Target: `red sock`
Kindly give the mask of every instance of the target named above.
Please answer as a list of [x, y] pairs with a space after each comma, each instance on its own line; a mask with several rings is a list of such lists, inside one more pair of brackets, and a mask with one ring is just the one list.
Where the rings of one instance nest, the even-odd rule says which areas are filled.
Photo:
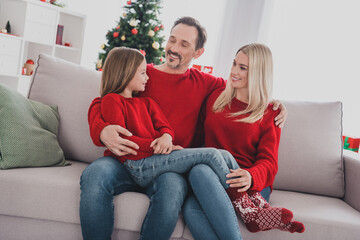
[[293, 216], [292, 212], [290, 210], [283, 208], [274, 208], [276, 207], [263, 208], [263, 209], [256, 206], [249, 198], [247, 193], [243, 192], [239, 193], [236, 188], [228, 188], [226, 190], [238, 215], [242, 218], [247, 228], [251, 232], [255, 232], [277, 228], [286, 228], [286, 224], [290, 222]]
[[305, 225], [304, 227], [303, 223], [296, 221], [292, 221], [286, 224], [282, 225], [281, 225], [279, 229], [284, 231], [288, 231], [292, 233], [296, 232], [301, 233], [305, 231]]
[[272, 206], [264, 199], [260, 193], [261, 192], [255, 191], [250, 190], [248, 191], [247, 191], [249, 198], [254, 204], [260, 208], [268, 208]]

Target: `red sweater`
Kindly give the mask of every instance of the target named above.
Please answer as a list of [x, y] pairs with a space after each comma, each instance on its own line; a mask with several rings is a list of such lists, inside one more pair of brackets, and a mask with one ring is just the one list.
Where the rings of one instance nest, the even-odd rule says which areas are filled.
[[[147, 64], [147, 74], [149, 78], [146, 86], [146, 90], [139, 95], [143, 97], [151, 97], [159, 105], [175, 133], [175, 138], [173, 142], [176, 145], [180, 145], [184, 147], [190, 147], [192, 146], [199, 115], [201, 107], [205, 100], [214, 89], [224, 87], [226, 82], [221, 78], [217, 78], [209, 74], [204, 73], [192, 68], [188, 69], [184, 74], [171, 74], [160, 71], [154, 68], [153, 64]], [[93, 101], [89, 109], [88, 116], [91, 137], [94, 143], [99, 146], [104, 146], [100, 141], [100, 134], [103, 128], [110, 124], [102, 118], [100, 108], [101, 100], [99, 98]]]
[[234, 119], [239, 119], [245, 116], [234, 117], [236, 118], [226, 116], [228, 113], [237, 112], [246, 108], [247, 104], [240, 101], [234, 98], [231, 103], [231, 111], [227, 106], [222, 112], [214, 113], [212, 110], [212, 106], [222, 90], [217, 90], [209, 97], [206, 108], [205, 131], [205, 146], [228, 150], [234, 156], [240, 167], [249, 171], [252, 176], [252, 180], [253, 184], [250, 190], [260, 191], [269, 186], [272, 186], [275, 176], [278, 170], [278, 150], [280, 139], [281, 131], [279, 127], [275, 126], [274, 119], [279, 113], [279, 111], [273, 111], [271, 104], [267, 109], [262, 119], [254, 123], [235, 122]]
[[[153, 155], [153, 150], [150, 146], [151, 142], [165, 133], [170, 134], [174, 139], [174, 133], [164, 115], [158, 105], [151, 98], [125, 98], [119, 94], [111, 93], [102, 98], [101, 105], [101, 112], [104, 119], [107, 122], [114, 125], [119, 125], [129, 130], [134, 135], [130, 137], [122, 136], [123, 137], [133, 141], [139, 145], [139, 149], [137, 151], [137, 155], [128, 155], [125, 157], [116, 157], [111, 151], [106, 150], [104, 155], [107, 156], [111, 155], [119, 159], [122, 163], [126, 161], [126, 159], [137, 160]], [[97, 99], [93, 100], [97, 102]]]

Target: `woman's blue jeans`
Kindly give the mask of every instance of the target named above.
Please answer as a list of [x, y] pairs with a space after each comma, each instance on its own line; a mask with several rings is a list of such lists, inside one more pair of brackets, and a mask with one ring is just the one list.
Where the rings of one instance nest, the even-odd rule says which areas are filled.
[[127, 160], [124, 164], [135, 182], [140, 186], [145, 187], [153, 181], [157, 177], [162, 174], [167, 172], [186, 173], [194, 166], [200, 164], [205, 164], [211, 167], [213, 171], [217, 174], [218, 178], [225, 189], [229, 187], [226, 183], [226, 174], [230, 173], [229, 168], [234, 169], [240, 168], [231, 154], [224, 150], [220, 150], [213, 148], [188, 148], [185, 149], [174, 151], [169, 154], [163, 154], [153, 155], [149, 157], [138, 160]]
[[[235, 211], [229, 198], [217, 175], [212, 170], [209, 166], [201, 164], [192, 168], [189, 174], [189, 181], [194, 193], [187, 198], [183, 207], [183, 212], [185, 220], [190, 231], [195, 239], [200, 240], [225, 239], [229, 240], [242, 239]], [[271, 189], [267, 186], [261, 193], [264, 198], [268, 201], [270, 196]]]
[[110, 240], [114, 226], [114, 211], [113, 198], [117, 195], [129, 191], [146, 193], [150, 199], [150, 205], [146, 216], [143, 223], [140, 235], [140, 239], [169, 239], [172, 234], [178, 220], [178, 216], [181, 210], [187, 191], [187, 184], [185, 179], [179, 174], [170, 172], [161, 175], [157, 178], [146, 188], [139, 187], [130, 177], [124, 166], [119, 161], [112, 157], [102, 157], [90, 164], [84, 171], [81, 177], [81, 181], [80, 216], [83, 239], [88, 240]]

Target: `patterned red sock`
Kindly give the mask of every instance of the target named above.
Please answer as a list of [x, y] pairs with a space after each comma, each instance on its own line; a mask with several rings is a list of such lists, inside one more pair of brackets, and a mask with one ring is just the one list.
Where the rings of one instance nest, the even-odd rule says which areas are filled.
[[263, 208], [263, 209], [256, 206], [249, 198], [246, 192], [238, 193], [236, 188], [228, 188], [226, 190], [238, 215], [242, 218], [247, 228], [251, 232], [255, 232], [277, 228], [279, 229], [282, 228], [285, 230], [287, 225], [291, 220], [293, 216], [292, 212], [290, 210], [283, 208], [274, 208], [276, 207]]
[[254, 204], [260, 208], [268, 208], [272, 206], [264, 199], [260, 193], [261, 192], [255, 191], [250, 190], [248, 191], [247, 191], [249, 198]]
[[284, 231], [288, 231], [292, 233], [296, 232], [301, 233], [305, 231], [305, 225], [304, 227], [303, 223], [296, 221], [292, 221], [286, 224], [281, 225], [279, 229]]

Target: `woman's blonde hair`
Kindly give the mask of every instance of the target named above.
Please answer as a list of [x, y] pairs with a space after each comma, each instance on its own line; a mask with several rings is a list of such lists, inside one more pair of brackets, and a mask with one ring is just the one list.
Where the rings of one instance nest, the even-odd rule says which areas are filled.
[[104, 64], [102, 75], [100, 91], [101, 98], [110, 93], [120, 93], [124, 91], [126, 87], [133, 78], [138, 68], [143, 61], [144, 57], [141, 52], [136, 49], [129, 48], [123, 47], [116, 47], [111, 50], [108, 55]]
[[[248, 105], [245, 110], [229, 114], [231, 117], [235, 117], [245, 114], [250, 114], [244, 118], [236, 120], [242, 122], [252, 123], [261, 120], [270, 102], [272, 93], [273, 75], [273, 64], [271, 51], [268, 47], [262, 44], [250, 44], [244, 46], [237, 51], [236, 55], [241, 52], [248, 56], [249, 60], [248, 73], [248, 80], [249, 98]], [[213, 111], [218, 112], [223, 111], [226, 105], [230, 107], [232, 99], [236, 96], [236, 89], [232, 86], [230, 81], [228, 81], [225, 89], [216, 100], [213, 106]]]

